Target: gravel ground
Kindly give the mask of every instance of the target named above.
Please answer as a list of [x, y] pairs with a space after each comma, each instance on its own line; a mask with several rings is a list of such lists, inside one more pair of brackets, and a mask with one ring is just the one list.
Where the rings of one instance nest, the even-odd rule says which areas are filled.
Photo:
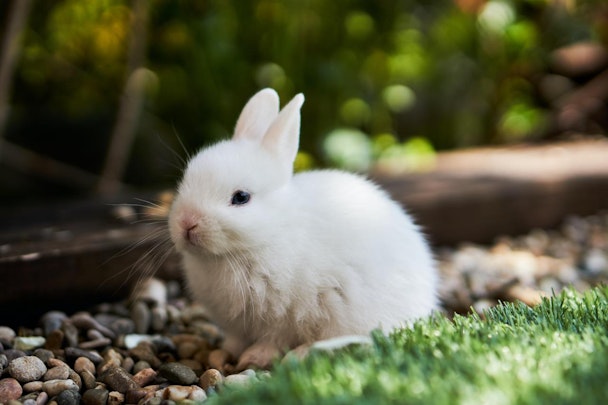
[[[221, 391], [222, 387], [231, 384], [245, 384], [268, 376], [270, 372], [246, 370], [237, 374], [233, 368], [234, 360], [218, 346], [222, 338], [221, 331], [208, 320], [204, 308], [187, 300], [178, 282], [149, 279], [141, 284], [130, 300], [114, 303], [103, 303], [87, 312], [68, 314], [51, 310], [41, 318], [39, 324], [17, 330], [0, 326], [0, 403], [13, 405], [74, 404], [96, 405], [130, 403], [153, 404], [200, 401]], [[569, 217], [560, 229], [551, 231], [535, 230], [526, 235], [513, 238], [501, 237], [491, 246], [466, 244], [453, 249], [439, 249], [437, 256], [443, 280], [441, 291], [447, 315], [474, 310], [480, 312], [500, 301], [520, 300], [530, 305], [569, 286], [581, 291], [608, 280], [608, 214], [601, 213], [587, 218]]]

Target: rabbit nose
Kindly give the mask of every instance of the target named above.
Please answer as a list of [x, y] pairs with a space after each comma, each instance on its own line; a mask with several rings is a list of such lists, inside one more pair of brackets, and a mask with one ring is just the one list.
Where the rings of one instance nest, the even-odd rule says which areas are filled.
[[195, 243], [198, 227], [197, 223], [184, 228], [184, 238], [189, 242], [194, 244]]

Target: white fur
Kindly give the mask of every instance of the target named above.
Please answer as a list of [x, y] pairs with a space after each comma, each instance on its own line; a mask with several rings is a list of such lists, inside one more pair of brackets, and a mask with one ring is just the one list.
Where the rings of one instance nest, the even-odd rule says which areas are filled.
[[[418, 228], [404, 210], [377, 186], [359, 176], [335, 170], [313, 171], [292, 175], [292, 165], [298, 145], [300, 114], [303, 96], [298, 95], [277, 115], [273, 113], [278, 105], [278, 95], [267, 88], [252, 97], [240, 115], [234, 138], [203, 150], [191, 160], [180, 185], [169, 219], [172, 240], [182, 256], [187, 284], [194, 297], [208, 307], [214, 319], [227, 333], [225, 347], [236, 355], [255, 343], [270, 344], [281, 349], [290, 349], [302, 344], [343, 335], [365, 334], [377, 327], [387, 330], [430, 314], [437, 306], [436, 286], [437, 275], [430, 249]], [[236, 189], [251, 192], [251, 199], [246, 205], [230, 205], [231, 198]]]

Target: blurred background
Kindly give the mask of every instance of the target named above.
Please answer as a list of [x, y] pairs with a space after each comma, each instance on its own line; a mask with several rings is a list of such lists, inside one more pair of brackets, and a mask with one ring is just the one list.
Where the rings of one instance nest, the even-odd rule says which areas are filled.
[[237, 116], [247, 99], [263, 86], [275, 88], [285, 104], [295, 93], [304, 92], [301, 150], [296, 162], [297, 169], [332, 166], [363, 172], [380, 171], [398, 174], [432, 169], [436, 152], [476, 146], [540, 142], [576, 136], [603, 136], [608, 128], [608, 3], [603, 0], [435, 0], [328, 1], [324, 0], [185, 1], [165, 0], [5, 0], [0, 3], [0, 198], [3, 205], [86, 195], [108, 195], [129, 189], [159, 189], [174, 186], [187, 155], [210, 143], [231, 135]]

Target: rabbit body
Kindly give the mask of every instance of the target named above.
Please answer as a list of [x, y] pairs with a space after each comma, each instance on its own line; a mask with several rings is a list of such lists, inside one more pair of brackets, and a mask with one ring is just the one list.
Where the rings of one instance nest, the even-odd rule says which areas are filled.
[[[390, 329], [428, 315], [437, 307], [437, 276], [431, 252], [423, 236], [408, 214], [382, 190], [371, 182], [357, 175], [335, 170], [311, 171], [293, 175], [291, 169], [299, 133], [299, 110], [304, 97], [296, 98], [278, 114], [278, 97], [269, 90], [264, 90], [251, 99], [240, 116], [234, 138], [203, 150], [190, 161], [171, 211], [169, 223], [172, 238], [182, 257], [187, 285], [193, 296], [207, 307], [213, 319], [227, 333], [226, 349], [237, 356], [250, 346], [262, 342], [283, 350], [319, 340], [343, 335], [366, 334], [375, 328]], [[260, 104], [265, 104], [268, 110], [260, 112]], [[291, 136], [292, 142], [278, 141]], [[258, 122], [251, 123], [253, 111]]]

